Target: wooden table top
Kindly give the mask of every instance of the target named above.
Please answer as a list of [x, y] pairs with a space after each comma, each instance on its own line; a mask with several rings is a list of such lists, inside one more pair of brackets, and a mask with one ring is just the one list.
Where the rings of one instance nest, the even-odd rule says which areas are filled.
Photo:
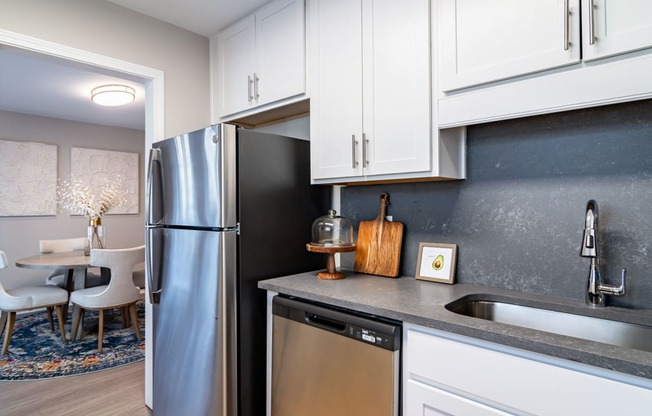
[[66, 269], [85, 268], [90, 267], [90, 256], [85, 256], [83, 251], [68, 251], [70, 252], [65, 252], [41, 254], [29, 257], [18, 259], [15, 263], [17, 267], [32, 269]]

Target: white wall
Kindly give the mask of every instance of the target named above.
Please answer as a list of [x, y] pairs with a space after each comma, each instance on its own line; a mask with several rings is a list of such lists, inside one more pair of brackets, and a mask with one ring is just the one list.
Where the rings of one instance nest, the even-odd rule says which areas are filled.
[[129, 10], [105, 1], [91, 0], [0, 0], [0, 28], [17, 33], [164, 71], [165, 75], [165, 136], [168, 137], [205, 127], [210, 124], [209, 57], [209, 44], [208, 39], [188, 31]]
[[[143, 130], [138, 130], [82, 123], [10, 112], [0, 111], [0, 139], [7, 140], [37, 142], [58, 145], [58, 177], [63, 178], [70, 174], [70, 147], [80, 147], [139, 153], [140, 184], [144, 183], [144, 164], [145, 134]], [[51, 239], [81, 237], [85, 236], [87, 221], [84, 216], [70, 216], [66, 211], [54, 216], [28, 217], [0, 217], [0, 250], [5, 251], [11, 264], [9, 269], [0, 271], [0, 278], [7, 289], [32, 284], [43, 284], [47, 272], [17, 268], [14, 264], [16, 259], [37, 254], [39, 239]], [[144, 189], [141, 185], [139, 204], [139, 214], [125, 215], [107, 215], [103, 220], [108, 248], [132, 247], [144, 244]]]

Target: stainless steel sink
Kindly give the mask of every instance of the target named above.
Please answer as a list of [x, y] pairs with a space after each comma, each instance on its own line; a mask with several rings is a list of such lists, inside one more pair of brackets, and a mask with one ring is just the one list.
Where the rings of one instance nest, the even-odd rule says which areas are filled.
[[652, 352], [652, 326], [643, 325], [629, 322], [625, 322], [531, 306], [527, 306], [502, 300], [488, 299], [478, 299], [471, 296], [454, 301], [446, 306], [448, 310], [462, 315], [563, 335], [629, 348]]

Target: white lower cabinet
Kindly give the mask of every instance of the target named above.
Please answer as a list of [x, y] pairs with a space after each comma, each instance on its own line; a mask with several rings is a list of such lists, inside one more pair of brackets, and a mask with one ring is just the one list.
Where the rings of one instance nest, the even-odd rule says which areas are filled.
[[408, 380], [405, 387], [406, 392], [405, 399], [405, 415], [421, 415], [425, 416], [446, 415], [476, 415], [481, 416], [490, 415], [507, 415], [509, 414], [482, 404], [431, 386], [414, 380]]
[[515, 414], [520, 415], [593, 415], [617, 416], [647, 414], [652, 407], [652, 381], [542, 355], [415, 325], [404, 324], [403, 414], [407, 416], [420, 415], [458, 415], [462, 416]]

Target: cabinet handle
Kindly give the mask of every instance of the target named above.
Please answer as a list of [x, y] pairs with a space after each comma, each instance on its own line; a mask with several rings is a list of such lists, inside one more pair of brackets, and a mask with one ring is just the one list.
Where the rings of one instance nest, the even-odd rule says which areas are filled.
[[594, 0], [589, 0], [589, 8], [588, 12], [589, 26], [589, 44], [594, 46], [595, 42], [595, 32], [594, 13], [595, 5]]
[[569, 4], [569, 0], [564, 0], [564, 50], [568, 50], [570, 46], [570, 42], [569, 38], [570, 36], [569, 29], [570, 31], [569, 25], [570, 13]]
[[357, 140], [355, 138], [355, 134], [353, 134], [352, 137], [352, 168], [355, 169], [357, 168], [358, 164], [356, 157]]
[[370, 140], [366, 139], [366, 135], [367, 134], [363, 133], [363, 149], [362, 147], [363, 156], [362, 154], [363, 160], [363, 167], [366, 168], [369, 164], [368, 160], [367, 159], [367, 149], [369, 141]]
[[252, 91], [252, 87], [253, 81], [251, 76], [249, 74], [247, 77], [248, 86], [247, 84], [248, 90], [248, 102], [252, 103], [251, 102], [253, 99]]
[[254, 97], [256, 100], [258, 99], [260, 95], [258, 89], [259, 82], [259, 78], [256, 73], [253, 74], [254, 84]]

